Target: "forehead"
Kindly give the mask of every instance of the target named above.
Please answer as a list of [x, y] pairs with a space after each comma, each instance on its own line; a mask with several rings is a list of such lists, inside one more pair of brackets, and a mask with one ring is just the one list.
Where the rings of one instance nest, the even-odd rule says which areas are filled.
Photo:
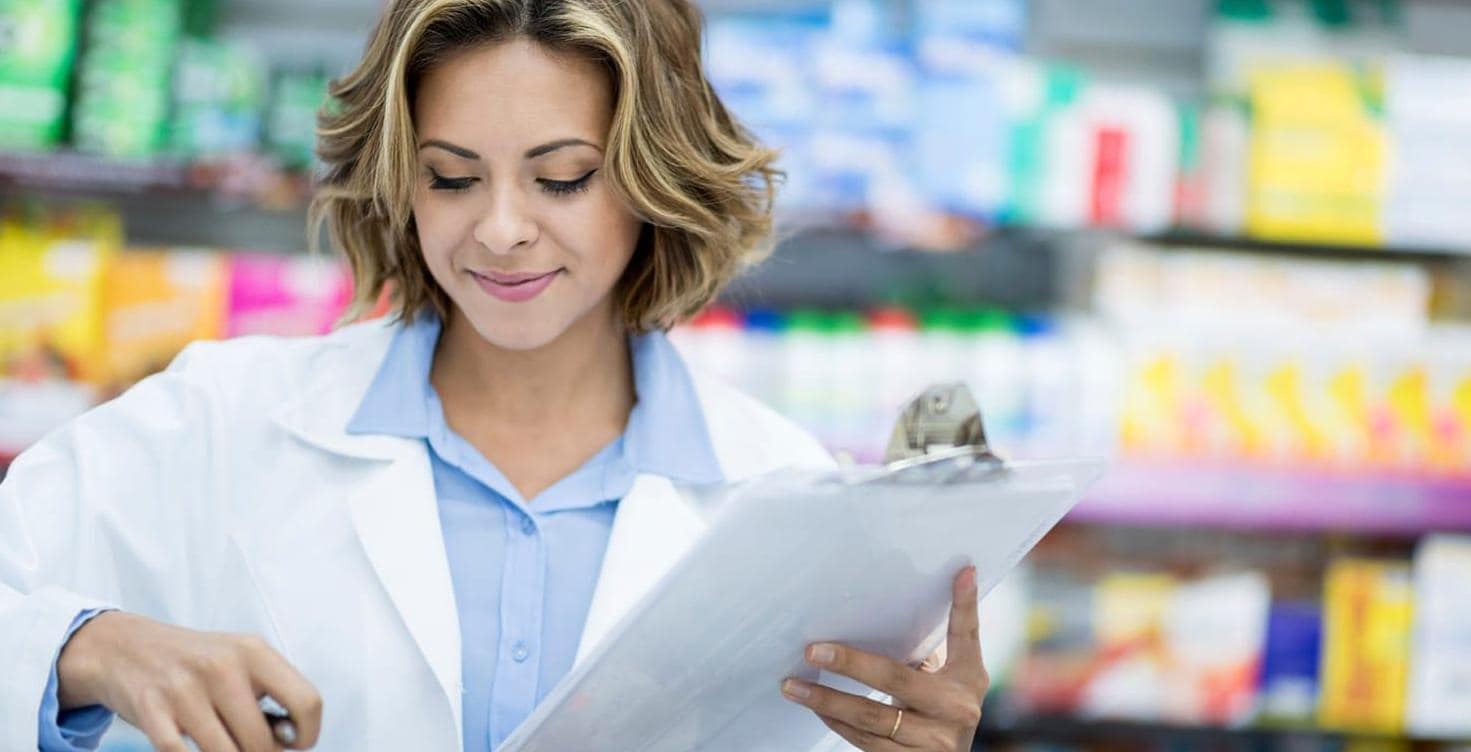
[[467, 49], [450, 57], [426, 71], [419, 84], [413, 105], [415, 124], [420, 139], [442, 138], [484, 154], [521, 153], [527, 148], [560, 138], [575, 137], [602, 144], [611, 120], [612, 98], [609, 78], [601, 66], [585, 56], [554, 50], [521, 38]]

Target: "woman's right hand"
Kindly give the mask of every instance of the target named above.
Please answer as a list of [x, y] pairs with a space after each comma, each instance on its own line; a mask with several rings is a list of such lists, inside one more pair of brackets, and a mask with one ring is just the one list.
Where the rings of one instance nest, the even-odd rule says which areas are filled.
[[320, 729], [322, 702], [318, 691], [293, 667], [259, 637], [194, 631], [114, 610], [96, 616], [72, 635], [58, 657], [59, 701], [63, 710], [102, 704], [144, 733], [159, 751], [186, 752], [185, 735], [204, 752], [274, 752], [282, 748], [273, 735], [258, 702], [267, 693], [288, 710], [297, 730], [297, 741], [287, 749], [308, 749], [316, 743]]

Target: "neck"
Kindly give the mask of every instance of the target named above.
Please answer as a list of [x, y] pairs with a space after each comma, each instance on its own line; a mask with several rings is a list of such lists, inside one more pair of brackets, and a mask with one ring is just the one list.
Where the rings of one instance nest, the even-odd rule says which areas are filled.
[[626, 332], [610, 310], [606, 315], [588, 314], [548, 344], [533, 350], [508, 350], [493, 345], [481, 337], [457, 308], [446, 322], [434, 358], [431, 379], [452, 424], [476, 425], [496, 431], [556, 431], [564, 426], [614, 427], [621, 432], [633, 403], [635, 394]]

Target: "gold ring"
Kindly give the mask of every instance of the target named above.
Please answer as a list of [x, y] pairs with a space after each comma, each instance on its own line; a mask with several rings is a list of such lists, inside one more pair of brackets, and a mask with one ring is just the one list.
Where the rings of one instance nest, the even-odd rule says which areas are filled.
[[895, 740], [896, 736], [899, 731], [903, 721], [904, 713], [903, 709], [896, 708], [897, 714], [895, 722], [887, 737], [890, 740]]

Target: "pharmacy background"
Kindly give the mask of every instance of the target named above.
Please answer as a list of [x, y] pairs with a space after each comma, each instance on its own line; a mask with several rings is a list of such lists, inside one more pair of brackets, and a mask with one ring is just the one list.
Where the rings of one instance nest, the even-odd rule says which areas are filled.
[[[978, 396], [993, 445], [1006, 458], [1100, 455], [1112, 461], [1105, 480], [982, 606], [986, 657], [994, 679], [978, 750], [1471, 750], [1471, 2], [1437, 0], [707, 0], [706, 66], [726, 102], [762, 139], [783, 149], [778, 252], [672, 337], [690, 362], [743, 388], [807, 427], [847, 461], [880, 460], [898, 406], [931, 381], [965, 380]], [[51, 429], [160, 368], [193, 339], [324, 333], [341, 320], [352, 287], [341, 259], [307, 254], [305, 208], [313, 187], [313, 124], [330, 80], [353, 62], [381, 5], [375, 0], [0, 0], [0, 466]], [[122, 727], [103, 749], [145, 748]]]

